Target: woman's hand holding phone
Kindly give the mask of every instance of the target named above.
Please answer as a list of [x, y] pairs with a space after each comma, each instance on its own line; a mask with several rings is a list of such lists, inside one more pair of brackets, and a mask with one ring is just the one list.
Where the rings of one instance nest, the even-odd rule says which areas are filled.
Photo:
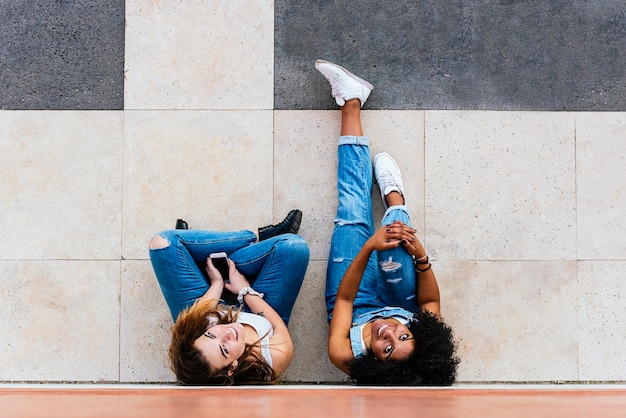
[[220, 266], [218, 259], [222, 259], [227, 267], [228, 267], [228, 260], [225, 253], [211, 254], [207, 258], [206, 269], [210, 284], [210, 291], [214, 292], [217, 298], [221, 294], [225, 286], [225, 278], [227, 281], [229, 277], [228, 272], [228, 268], [225, 271], [225, 275], [222, 275], [222, 271], [218, 270], [218, 266]]
[[235, 295], [237, 295], [241, 289], [245, 287], [249, 287], [250, 285], [248, 281], [243, 274], [238, 271], [233, 261], [229, 259], [228, 262], [231, 267], [230, 274], [230, 281], [225, 284], [225, 288]]
[[227, 257], [226, 253], [222, 252], [218, 253], [211, 253], [207, 260], [207, 272], [212, 286], [218, 284], [223, 286], [232, 293], [236, 295], [243, 288], [249, 286], [249, 282], [237, 269], [233, 261]]
[[224, 283], [228, 283], [230, 274], [229, 260], [225, 252], [219, 252], [217, 253], [213, 253], [209, 255], [209, 259], [212, 265], [219, 273]]

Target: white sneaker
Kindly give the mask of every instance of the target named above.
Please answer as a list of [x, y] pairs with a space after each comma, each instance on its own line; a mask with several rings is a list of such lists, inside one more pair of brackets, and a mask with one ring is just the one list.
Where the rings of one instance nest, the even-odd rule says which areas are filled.
[[394, 191], [399, 192], [404, 197], [403, 183], [400, 168], [392, 157], [388, 154], [383, 152], [378, 154], [374, 158], [374, 174], [381, 193], [381, 195], [385, 209], [387, 209], [388, 205], [385, 198], [388, 194]]
[[322, 73], [331, 84], [332, 94], [339, 106], [343, 106], [347, 100], [358, 98], [362, 107], [373, 89], [373, 85], [342, 67], [333, 63], [323, 60], [316, 60], [315, 65], [316, 69]]

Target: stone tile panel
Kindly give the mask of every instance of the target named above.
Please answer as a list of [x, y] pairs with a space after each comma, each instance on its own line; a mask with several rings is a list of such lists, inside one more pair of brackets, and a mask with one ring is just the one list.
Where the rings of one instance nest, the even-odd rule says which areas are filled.
[[576, 258], [576, 221], [574, 115], [566, 113], [510, 112], [448, 112], [426, 111], [426, 239], [432, 246], [432, 255], [437, 258], [456, 260], [567, 260]]
[[120, 278], [120, 261], [40, 260], [2, 260], [0, 264], [0, 276], [2, 283], [0, 290], [0, 315], [3, 319], [0, 323], [0, 357], [3, 363], [0, 380], [10, 382], [119, 382]]
[[0, 215], [3, 220], [3, 233], [5, 237], [0, 243], [0, 259], [114, 259], [120, 256], [120, 233], [121, 229], [123, 117], [122, 113], [113, 111], [97, 112], [68, 111], [64, 112], [36, 111], [29, 112], [9, 111], [0, 113], [0, 154], [2, 158], [3, 169], [0, 174]]
[[578, 258], [584, 260], [597, 260], [626, 259], [626, 186], [626, 113], [582, 113], [576, 115], [577, 222], [578, 238]]
[[578, 294], [576, 261], [435, 261], [433, 266], [438, 279], [441, 293], [442, 317], [453, 329], [458, 343], [458, 354], [461, 359], [458, 374], [458, 382], [534, 382], [573, 381], [578, 380]]
[[184, 2], [176, 0], [166, 0], [158, 2], [129, 1], [127, 7], [125, 109], [271, 109], [273, 105], [273, 18], [274, 14], [273, 1], [266, 0], [238, 1]]
[[125, 115], [124, 222], [122, 239], [124, 257], [132, 259], [147, 259], [149, 241], [155, 232], [166, 229], [173, 229], [177, 218], [185, 219], [193, 229], [225, 230], [255, 229], [273, 220], [272, 201], [272, 111], [127, 111]]

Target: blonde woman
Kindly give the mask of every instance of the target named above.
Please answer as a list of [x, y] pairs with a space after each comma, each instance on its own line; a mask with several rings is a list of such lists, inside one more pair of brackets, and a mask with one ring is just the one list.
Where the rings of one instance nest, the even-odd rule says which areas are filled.
[[[174, 321], [169, 355], [172, 368], [180, 385], [274, 384], [290, 363], [293, 355], [293, 344], [287, 327], [292, 309], [302, 284], [309, 260], [309, 249], [304, 240], [296, 234], [300, 225], [301, 211], [292, 211], [280, 225], [261, 228], [259, 232], [260, 240], [253, 231], [222, 232], [195, 230], [167, 230], [155, 235], [150, 244], [150, 258], [156, 275]], [[228, 277], [223, 277], [209, 256], [217, 252], [227, 253]]]

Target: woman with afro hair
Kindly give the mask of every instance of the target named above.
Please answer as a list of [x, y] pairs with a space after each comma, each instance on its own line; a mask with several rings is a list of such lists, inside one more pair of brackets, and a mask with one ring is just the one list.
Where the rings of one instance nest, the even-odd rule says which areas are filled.
[[[459, 360], [456, 356], [452, 329], [441, 320], [439, 288], [425, 249], [410, 224], [410, 219], [405, 201], [401, 172], [394, 159], [387, 153], [376, 154], [372, 163], [369, 150], [369, 138], [363, 135], [360, 116], [360, 110], [374, 88], [371, 84], [342, 67], [324, 60], [317, 60], [316, 67], [331, 84], [333, 97], [342, 110], [341, 131], [338, 143], [338, 205], [327, 270], [325, 299], [330, 327], [328, 345], [328, 353], [332, 363], [360, 384], [371, 385], [451, 385], [455, 380]], [[371, 197], [372, 171], [379, 187], [386, 211], [379, 229], [374, 229]]]

